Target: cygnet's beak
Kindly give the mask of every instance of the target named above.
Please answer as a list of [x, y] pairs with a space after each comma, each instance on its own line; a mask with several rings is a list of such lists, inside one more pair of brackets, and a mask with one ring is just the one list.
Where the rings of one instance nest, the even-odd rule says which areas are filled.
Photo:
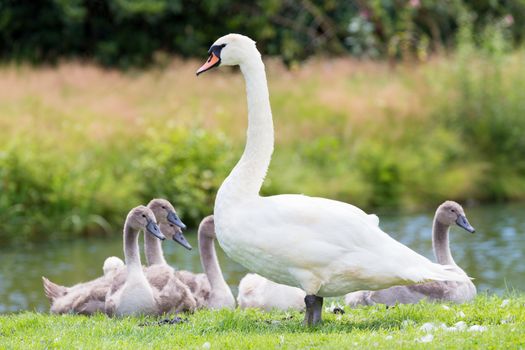
[[166, 238], [161, 231], [157, 224], [153, 221], [148, 221], [147, 226], [146, 224], [146, 229], [148, 232], [156, 237], [161, 240], [165, 240]]
[[213, 68], [219, 65], [221, 60], [220, 59], [214, 52], [211, 52], [209, 57], [207, 61], [197, 70], [196, 74], [197, 76], [204, 72]]
[[192, 248], [192, 247], [186, 239], [185, 237], [180, 230], [176, 230], [178, 231], [173, 235], [173, 240], [181, 245], [185, 248], [189, 250], [193, 249]]
[[467, 219], [465, 215], [460, 214], [457, 219], [456, 222], [457, 225], [461, 227], [467, 231], [474, 234], [475, 230], [470, 224]]
[[186, 226], [177, 215], [174, 211], [170, 211], [168, 214], [167, 218], [168, 222], [169, 222], [175, 225], [184, 230], [187, 228]]

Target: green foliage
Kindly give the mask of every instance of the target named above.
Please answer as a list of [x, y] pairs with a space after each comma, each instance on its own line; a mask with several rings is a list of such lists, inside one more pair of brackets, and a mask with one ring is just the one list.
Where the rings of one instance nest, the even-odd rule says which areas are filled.
[[[133, 184], [129, 176], [117, 174], [119, 166], [113, 168], [109, 161], [97, 163], [105, 157], [95, 149], [92, 154], [85, 154], [75, 159], [66, 159], [52, 150], [38, 148], [32, 145], [21, 146], [16, 144], [0, 151], [0, 242], [20, 242], [65, 239], [80, 235], [99, 234], [103, 232], [109, 233], [113, 228], [109, 223], [122, 222], [122, 213], [129, 209], [130, 203], [138, 202], [133, 192]], [[93, 170], [94, 164], [98, 164], [97, 169]]]
[[169, 198], [177, 207], [181, 215], [188, 224], [197, 224], [202, 217], [211, 214], [215, 195], [220, 184], [234, 164], [230, 145], [223, 137], [201, 130], [187, 130], [180, 128], [168, 128], [161, 132], [150, 132], [137, 145], [128, 145], [126, 149], [113, 149], [107, 145], [102, 149], [93, 148], [80, 156], [66, 156], [51, 149], [40, 149], [35, 146], [22, 147], [14, 145], [0, 152], [0, 243], [68, 239], [76, 236], [118, 231], [128, 210], [135, 205], [146, 203], [154, 197]]
[[[188, 322], [172, 325], [167, 324], [159, 325], [156, 318], [140, 318], [128, 317], [119, 319], [98, 315], [91, 317], [68, 315], [47, 315], [30, 312], [0, 316], [0, 348], [82, 348], [99, 349], [158, 348], [265, 349], [290, 349], [305, 348], [328, 349], [356, 348], [363, 349], [390, 349], [394, 348], [413, 349], [515, 349], [525, 347], [525, 298], [521, 295], [512, 295], [505, 301], [502, 297], [482, 295], [471, 302], [460, 305], [452, 304], [448, 305], [423, 303], [386, 308], [382, 305], [352, 309], [345, 307], [346, 312], [343, 316], [324, 312], [322, 324], [310, 329], [302, 325], [303, 314], [296, 312], [283, 312], [275, 311], [267, 313], [256, 310], [223, 310], [219, 311], [201, 310], [191, 315], [182, 315]], [[460, 331], [449, 331], [440, 327], [441, 322], [449, 327], [459, 322], [465, 322], [467, 329]], [[426, 331], [420, 327], [429, 322], [437, 326], [434, 330]], [[481, 331], [468, 331], [474, 325], [486, 327]]]
[[461, 16], [466, 13], [472, 14], [475, 31], [480, 31], [491, 23], [499, 21], [508, 28], [510, 45], [521, 45], [525, 35], [525, 1], [425, 0], [322, 1], [318, 0], [290, 1], [265, 0], [253, 2], [231, 0], [184, 1], [180, 0], [112, 0], [105, 1], [81, 0], [68, 1], [60, 0], [25, 1], [0, 0], [0, 56], [5, 60], [26, 60], [37, 63], [44, 61], [53, 62], [62, 57], [90, 57], [105, 65], [125, 67], [145, 65], [163, 56], [156, 54], [162, 51], [186, 56], [205, 55], [207, 47], [219, 36], [232, 32], [244, 33], [256, 39], [264, 53], [278, 55], [287, 63], [304, 59], [315, 53], [341, 54], [348, 53], [357, 56], [377, 57], [381, 55], [393, 58], [415, 56], [423, 60], [431, 53], [453, 45], [461, 22]]

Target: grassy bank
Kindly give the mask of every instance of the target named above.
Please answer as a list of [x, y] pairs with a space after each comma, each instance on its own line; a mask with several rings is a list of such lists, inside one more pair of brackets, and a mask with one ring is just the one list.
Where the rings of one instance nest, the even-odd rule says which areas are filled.
[[[225, 69], [196, 78], [194, 72], [200, 61], [174, 61], [168, 68], [124, 73], [73, 63], [65, 63], [53, 68], [39, 68], [3, 66], [0, 71], [0, 243], [70, 238], [118, 231], [128, 209], [155, 196], [163, 196], [172, 200], [185, 220], [192, 224], [211, 211], [216, 190], [242, 152], [246, 122], [246, 107], [243, 81], [239, 73]], [[493, 54], [463, 51], [454, 56], [438, 58], [426, 63], [390, 66], [386, 63], [361, 62], [345, 59], [315, 60], [290, 71], [270, 59], [267, 64], [276, 132], [276, 149], [263, 194], [288, 192], [320, 195], [353, 203], [367, 209], [382, 207], [409, 209], [433, 208], [444, 199], [483, 201], [525, 199], [525, 106], [522, 95], [525, 90], [524, 52]]]
[[[516, 295], [508, 299], [491, 296], [480, 296], [474, 302], [462, 305], [434, 304], [401, 305], [387, 309], [383, 306], [366, 307], [354, 310], [346, 309], [345, 315], [334, 315], [326, 312], [323, 324], [312, 329], [305, 329], [301, 324], [303, 314], [276, 312], [267, 314], [252, 310], [246, 311], [223, 311], [219, 312], [201, 311], [189, 316], [186, 323], [175, 325], [160, 325], [139, 326], [144, 323], [155, 323], [155, 319], [126, 318], [122, 319], [109, 319], [102, 315], [90, 318], [79, 316], [52, 316], [28, 312], [14, 315], [0, 316], [0, 348], [78, 348], [101, 349], [140, 348], [237, 349], [269, 349], [273, 348], [292, 349], [302, 348], [331, 349], [353, 348], [366, 349], [390, 349], [394, 348], [413, 349], [511, 349], [525, 348], [525, 297]], [[450, 330], [457, 322], [465, 322], [464, 330]], [[444, 330], [441, 323], [450, 328]], [[474, 330], [471, 326], [482, 326]]]

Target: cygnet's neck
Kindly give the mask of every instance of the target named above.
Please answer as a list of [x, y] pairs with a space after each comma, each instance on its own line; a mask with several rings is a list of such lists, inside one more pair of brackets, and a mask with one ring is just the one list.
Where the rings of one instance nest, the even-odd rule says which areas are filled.
[[[214, 240], [209, 232], [205, 231], [210, 228], [207, 224], [206, 228], [200, 227], [198, 233], [198, 239], [201, 261], [204, 271], [207, 276], [213, 292], [222, 292], [231, 293], [228, 286], [225, 281], [218, 261], [214, 245]], [[211, 225], [211, 228], [215, 227]]]
[[139, 231], [131, 227], [127, 221], [124, 226], [124, 235], [123, 233], [124, 249], [125, 263], [129, 273], [133, 272], [142, 271], [138, 242]]
[[161, 240], [160, 240], [153, 236], [149, 234], [145, 234], [144, 239], [144, 245], [146, 260], [148, 266], [159, 264], [167, 264], [167, 263], [164, 257]]
[[230, 174], [223, 183], [217, 195], [217, 202], [228, 200], [233, 203], [243, 199], [258, 196], [271, 160], [274, 142], [274, 131], [265, 68], [259, 53], [255, 49], [252, 59], [240, 65], [241, 70], [245, 79], [248, 108], [248, 125], [245, 150], [242, 156]]
[[436, 215], [434, 219], [433, 228], [432, 238], [433, 250], [438, 263], [444, 265], [453, 265], [457, 266], [451, 255], [449, 243], [449, 232], [450, 226], [444, 224], [439, 222]]

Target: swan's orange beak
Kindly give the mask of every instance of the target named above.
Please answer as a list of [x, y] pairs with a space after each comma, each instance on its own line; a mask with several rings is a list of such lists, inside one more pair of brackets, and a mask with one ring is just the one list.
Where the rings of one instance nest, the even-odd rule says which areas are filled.
[[219, 65], [220, 63], [220, 58], [217, 56], [212, 52], [209, 57], [207, 61], [197, 70], [196, 74], [197, 76], [202, 73], [206, 71]]

